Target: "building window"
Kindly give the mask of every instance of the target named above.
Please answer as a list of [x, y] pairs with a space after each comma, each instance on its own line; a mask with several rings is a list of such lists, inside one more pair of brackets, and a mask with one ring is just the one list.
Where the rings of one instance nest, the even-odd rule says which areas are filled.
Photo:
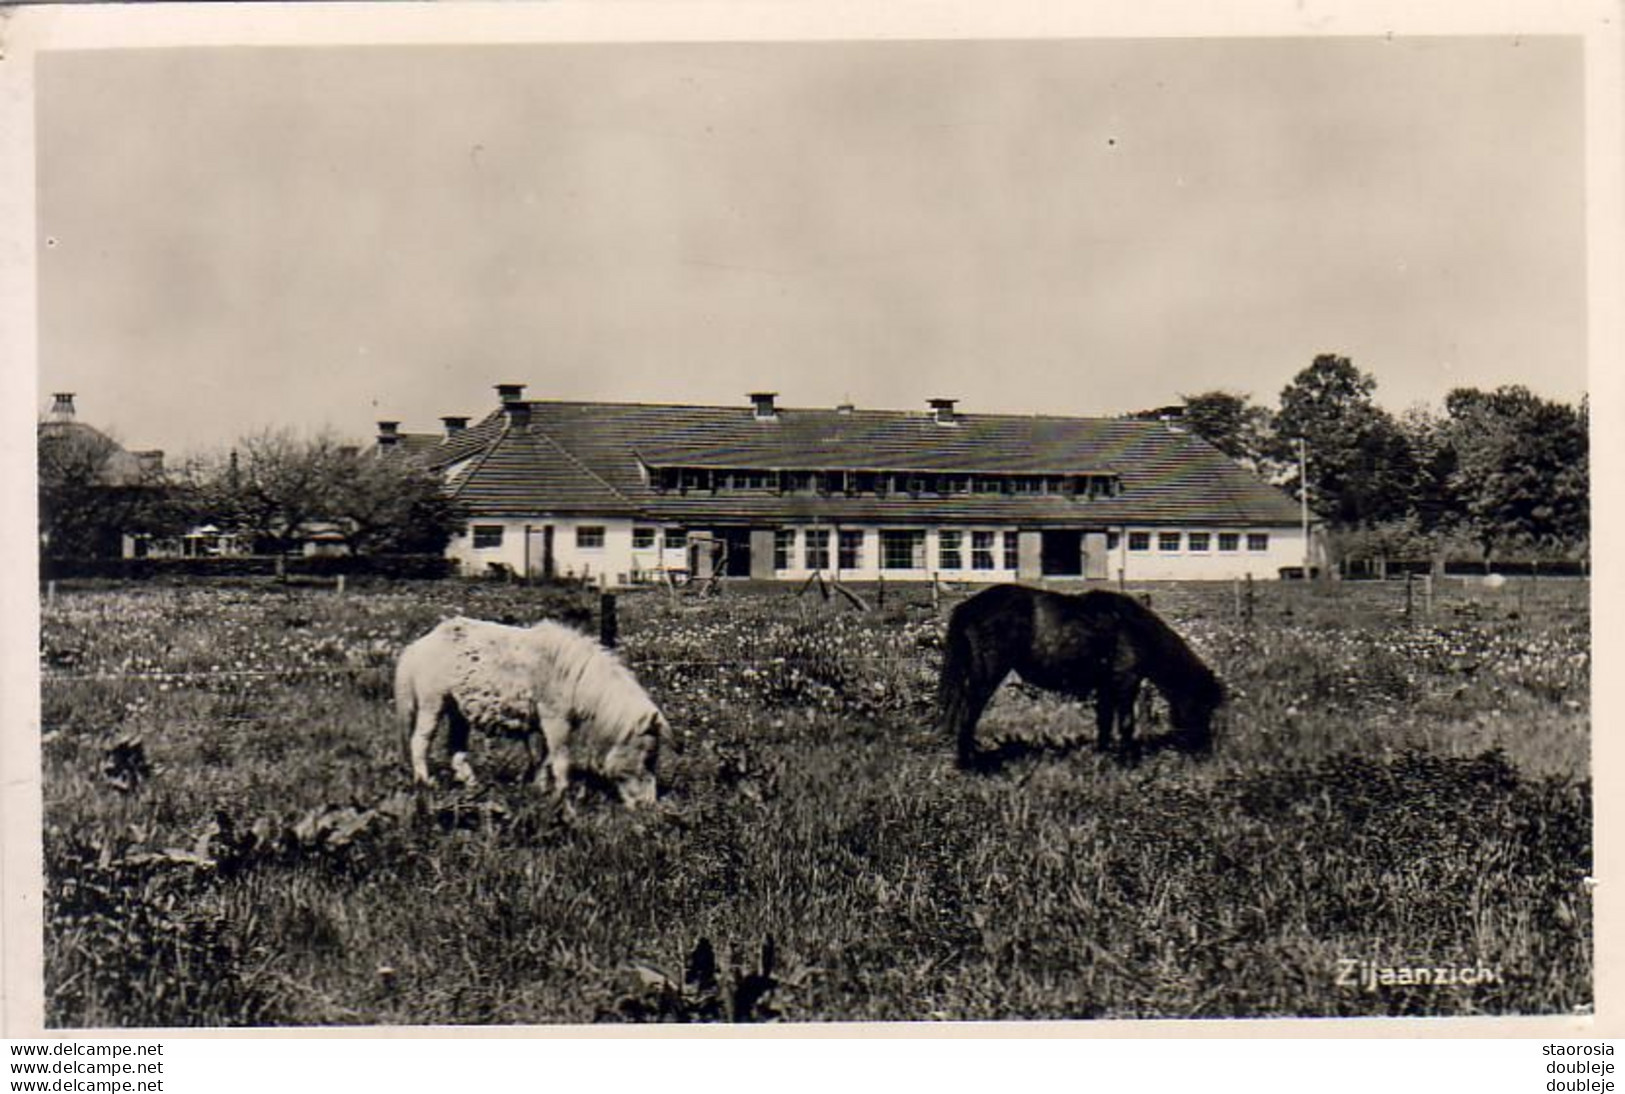
[[781, 529], [775, 531], [774, 545], [774, 569], [778, 571], [789, 570], [792, 566], [792, 561], [795, 547], [796, 533], [791, 529]]
[[633, 529], [632, 543], [633, 549], [650, 549], [654, 547], [656, 535], [656, 530], [652, 528], [639, 527]]
[[502, 547], [504, 527], [500, 525], [472, 525], [473, 548], [477, 549], [493, 549]]
[[682, 550], [686, 547], [687, 537], [686, 530], [681, 528], [666, 528], [664, 532], [663, 540], [665, 549], [670, 550]]
[[863, 553], [864, 533], [860, 530], [841, 530], [838, 536], [838, 565], [843, 570], [853, 570], [861, 568], [863, 564]]
[[830, 564], [829, 541], [829, 531], [825, 529], [807, 529], [804, 534], [804, 546], [805, 568], [809, 570], [827, 570]]
[[778, 484], [779, 493], [787, 494], [808, 493], [813, 491], [814, 485], [813, 473], [796, 471], [781, 471], [779, 475]]
[[972, 547], [972, 568], [976, 570], [995, 570], [994, 557], [995, 533], [988, 531], [973, 531], [971, 535]]
[[1269, 547], [1269, 533], [1251, 532], [1247, 534], [1247, 550], [1257, 552], [1267, 551]]
[[1128, 535], [1128, 550], [1133, 551], [1148, 551], [1150, 547], [1150, 533], [1145, 531], [1131, 531]]
[[1180, 548], [1181, 532], [1159, 532], [1158, 539], [1158, 546], [1160, 552], [1177, 552]]
[[939, 532], [939, 567], [943, 570], [958, 570], [963, 568], [962, 551], [962, 533], [957, 530], [944, 530]]
[[906, 531], [882, 530], [881, 534], [881, 568], [886, 570], [925, 569], [925, 531], [910, 530]]
[[1003, 569], [1010, 571], [1016, 571], [1019, 567], [1019, 536], [1017, 532], [1007, 530], [1003, 535]]
[[1121, 541], [1121, 537], [1119, 532], [1115, 530], [1109, 530], [1107, 533], [1107, 539], [1106, 544], [1109, 551], [1118, 549]]
[[1229, 532], [1221, 532], [1218, 536], [1218, 549], [1222, 552], [1233, 552], [1239, 549], [1240, 538], [1239, 533]]
[[605, 541], [605, 528], [601, 526], [578, 526], [576, 530], [576, 545], [578, 549], [600, 549], [604, 547]]
[[1188, 549], [1192, 552], [1208, 552], [1210, 548], [1211, 537], [1209, 532], [1193, 532], [1188, 533]]

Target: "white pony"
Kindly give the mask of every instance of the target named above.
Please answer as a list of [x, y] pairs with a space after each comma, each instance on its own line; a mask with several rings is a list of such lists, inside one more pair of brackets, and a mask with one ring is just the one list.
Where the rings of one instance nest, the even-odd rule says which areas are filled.
[[552, 621], [524, 628], [459, 617], [445, 621], [401, 652], [395, 678], [396, 713], [416, 782], [429, 784], [428, 749], [440, 718], [447, 720], [452, 767], [463, 782], [474, 782], [467, 758], [471, 725], [489, 733], [523, 737], [529, 750], [535, 784], [543, 789], [551, 779], [554, 794], [563, 795], [573, 770], [584, 770], [616, 784], [622, 800], [631, 805], [651, 804], [656, 796], [655, 769], [659, 737], [670, 730], [664, 717], [619, 658], [591, 639]]

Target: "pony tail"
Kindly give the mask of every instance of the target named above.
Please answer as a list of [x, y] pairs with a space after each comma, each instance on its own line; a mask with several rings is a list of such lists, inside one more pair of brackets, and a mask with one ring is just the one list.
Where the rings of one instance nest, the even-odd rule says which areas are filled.
[[972, 685], [974, 654], [963, 621], [950, 618], [946, 636], [943, 663], [939, 678], [937, 699], [942, 728], [955, 739], [961, 763], [972, 761], [975, 755], [974, 722], [968, 690]]

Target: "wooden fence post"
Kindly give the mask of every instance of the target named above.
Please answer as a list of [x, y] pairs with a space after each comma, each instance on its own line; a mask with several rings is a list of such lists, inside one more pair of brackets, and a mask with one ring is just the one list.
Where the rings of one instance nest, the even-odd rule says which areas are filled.
[[341, 598], [345, 595], [345, 575], [341, 573], [337, 575], [336, 584], [336, 595]]
[[882, 573], [877, 579], [877, 608], [883, 608], [885, 604], [885, 581]]
[[1413, 614], [1413, 574], [1408, 568], [1405, 573], [1405, 609], [1404, 614], [1407, 621], [1411, 621]]
[[1245, 620], [1250, 625], [1254, 619], [1255, 601], [1255, 592], [1253, 575], [1249, 572], [1245, 575]]
[[615, 649], [618, 639], [618, 624], [616, 604], [616, 598], [613, 593], [605, 592], [600, 595], [600, 642], [605, 648]]

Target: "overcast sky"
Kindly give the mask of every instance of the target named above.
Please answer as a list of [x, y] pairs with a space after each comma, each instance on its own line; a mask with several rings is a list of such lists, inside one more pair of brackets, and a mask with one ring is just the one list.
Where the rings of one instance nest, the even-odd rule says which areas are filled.
[[1578, 40], [1434, 38], [131, 50], [41, 55], [38, 81], [41, 411], [53, 390], [77, 391], [81, 415], [134, 447], [192, 452], [262, 426], [329, 427], [360, 440], [380, 417], [432, 431], [440, 414], [481, 414], [494, 406], [493, 383], [527, 382], [530, 396], [743, 404], [746, 391], [777, 390], [783, 404], [921, 408], [931, 396], [958, 397], [963, 411], [1116, 414], [1223, 387], [1273, 406], [1282, 386], [1319, 352], [1341, 352], [1378, 379], [1378, 400], [1397, 411], [1459, 387], [1520, 383], [1569, 402], [1585, 391], [1585, 213], [1581, 51]]

